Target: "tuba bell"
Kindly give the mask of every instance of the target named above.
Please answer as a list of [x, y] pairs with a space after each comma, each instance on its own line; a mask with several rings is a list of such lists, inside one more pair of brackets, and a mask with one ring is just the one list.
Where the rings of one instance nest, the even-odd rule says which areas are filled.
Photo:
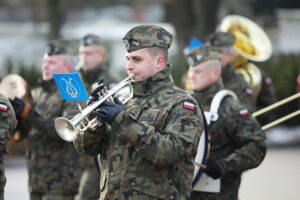
[[129, 80], [135, 75], [131, 74], [129, 76], [118, 84], [108, 91], [105, 88], [101, 93], [101, 95], [98, 100], [89, 105], [83, 109], [76, 115], [70, 120], [64, 117], [60, 117], [55, 119], [55, 128], [59, 136], [64, 140], [70, 142], [74, 141], [77, 134], [82, 134], [88, 129], [93, 130], [100, 126], [101, 126], [102, 122], [97, 119], [97, 117], [91, 116], [92, 112], [95, 110], [106, 100], [113, 101], [113, 97], [117, 97], [124, 105], [132, 98], [133, 94], [133, 89]]
[[220, 30], [224, 32], [229, 32], [235, 36], [234, 48], [238, 55], [236, 59], [233, 64], [236, 69], [237, 73], [240, 73], [245, 79], [254, 89], [255, 95], [259, 94], [261, 87], [262, 76], [260, 70], [256, 65], [252, 63], [248, 63], [248, 60], [252, 61], [261, 62], [268, 60], [272, 54], [272, 45], [268, 36], [256, 23], [249, 19], [245, 17], [237, 15], [229, 15], [223, 19], [220, 25]]

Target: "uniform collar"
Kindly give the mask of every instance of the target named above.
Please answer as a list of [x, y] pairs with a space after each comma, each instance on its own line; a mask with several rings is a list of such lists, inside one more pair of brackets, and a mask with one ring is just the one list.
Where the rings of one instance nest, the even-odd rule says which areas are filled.
[[39, 80], [41, 86], [43, 89], [45, 91], [51, 93], [49, 92], [53, 92], [57, 91], [57, 89], [54, 79], [49, 80], [45, 81], [41, 79], [40, 78], [40, 82]]
[[106, 69], [101, 65], [98, 65], [97, 67], [91, 70], [83, 70], [83, 68], [80, 68], [79, 71], [83, 80], [83, 82], [88, 84], [92, 84], [99, 81], [99, 77], [104, 76], [102, 75], [106, 73]]
[[161, 90], [170, 86], [173, 86], [174, 84], [171, 74], [171, 66], [169, 65], [167, 65], [164, 69], [160, 71], [148, 78], [144, 80], [140, 81], [132, 82], [132, 84], [134, 92], [134, 96], [142, 96], [142, 97], [150, 95], [157, 93]]
[[200, 105], [201, 104], [209, 105], [211, 102], [216, 93], [221, 90], [225, 88], [224, 87], [222, 79], [220, 78], [219, 80], [206, 88], [202, 90], [198, 91], [194, 91], [192, 95], [197, 101]]
[[222, 76], [223, 80], [227, 80], [233, 75], [235, 75], [235, 68], [230, 64], [226, 65], [228, 66], [222, 67]]

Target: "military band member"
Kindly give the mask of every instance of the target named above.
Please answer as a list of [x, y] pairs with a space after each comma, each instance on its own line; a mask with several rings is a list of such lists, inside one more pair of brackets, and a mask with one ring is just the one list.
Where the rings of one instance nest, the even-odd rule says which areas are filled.
[[171, 76], [171, 66], [167, 65], [168, 51], [172, 41], [172, 35], [161, 27], [153, 25], [142, 25], [134, 28], [125, 35], [123, 39], [127, 50], [126, 57], [128, 61], [126, 67], [127, 72], [134, 75], [132, 84], [134, 92], [133, 97], [125, 106], [117, 100], [104, 103], [93, 113], [105, 123], [94, 131], [87, 131], [83, 134], [78, 134], [74, 143], [79, 152], [92, 155], [100, 154], [101, 169], [100, 194], [101, 199], [189, 199], [194, 166], [193, 161], [196, 154], [198, 142], [203, 128], [202, 116], [199, 107], [193, 98], [175, 86]]
[[235, 37], [231, 33], [225, 32], [215, 32], [210, 35], [205, 43], [208, 45], [214, 46], [220, 49], [222, 53], [221, 61], [222, 71], [222, 77], [224, 84], [225, 88], [234, 91], [238, 97], [241, 103], [245, 106], [252, 112], [256, 110], [256, 98], [254, 94], [253, 88], [249, 85], [243, 77], [237, 73], [232, 65], [237, 56], [237, 54], [234, 49]]
[[[263, 160], [266, 152], [265, 135], [257, 121], [251, 116], [245, 107], [241, 105], [239, 101], [231, 96], [226, 96], [221, 102], [218, 112], [218, 120], [210, 122], [209, 129], [211, 136], [211, 149], [208, 161], [204, 173], [215, 179], [221, 178], [220, 192], [216, 193], [192, 191], [191, 200], [222, 200], [238, 200], [238, 192], [241, 180], [241, 174], [246, 170], [257, 167]], [[192, 95], [203, 108], [204, 111], [210, 111], [212, 100], [218, 91], [225, 90], [221, 76], [221, 52], [216, 48], [209, 46], [202, 46], [189, 53], [187, 57], [190, 67], [189, 72], [189, 76], [193, 93]]]
[[[103, 63], [105, 63], [106, 53], [105, 45], [103, 39], [96, 35], [92, 34], [86, 34], [80, 41], [79, 51], [80, 55], [80, 62], [82, 65], [79, 72], [83, 80], [84, 84], [89, 94], [92, 90], [93, 86], [97, 86], [97, 84], [102, 77], [104, 82], [108, 87], [108, 89], [113, 86], [115, 81], [110, 75], [108, 71], [108, 67]], [[94, 200], [99, 198], [100, 190], [99, 182], [100, 178], [100, 174], [96, 164], [97, 160], [97, 156], [93, 158], [89, 156], [86, 156], [84, 166], [85, 169], [81, 178], [78, 197], [77, 196], [78, 200]]]
[[78, 189], [81, 173], [80, 156], [71, 143], [66, 142], [59, 137], [55, 130], [54, 123], [55, 118], [62, 116], [69, 118], [73, 117], [76, 112], [76, 107], [73, 102], [62, 100], [53, 78], [53, 73], [67, 73], [72, 71], [75, 63], [67, 41], [59, 40], [54, 40], [48, 44], [46, 53], [44, 55], [42, 67], [42, 80], [39, 87], [33, 90], [32, 94], [34, 103], [31, 108], [24, 100], [16, 98], [12, 101], [16, 114], [20, 116], [33, 127], [28, 136], [29, 142], [27, 156], [27, 165], [29, 181], [30, 200], [73, 200], [78, 191]]
[[0, 200], [4, 200], [4, 189], [6, 182], [5, 172], [4, 165], [4, 155], [7, 154], [7, 143], [8, 141], [11, 137], [11, 133], [15, 130], [17, 123], [15, 114], [10, 102], [9, 101], [4, 95], [0, 93], [0, 144]]
[[91, 92], [93, 85], [98, 82], [100, 78], [103, 78], [109, 89], [113, 86], [115, 82], [114, 78], [110, 75], [108, 67], [105, 63], [105, 60], [107, 55], [104, 40], [98, 36], [93, 34], [86, 34], [80, 41], [79, 51], [80, 57], [80, 62], [82, 65], [79, 70], [79, 72], [88, 91]]

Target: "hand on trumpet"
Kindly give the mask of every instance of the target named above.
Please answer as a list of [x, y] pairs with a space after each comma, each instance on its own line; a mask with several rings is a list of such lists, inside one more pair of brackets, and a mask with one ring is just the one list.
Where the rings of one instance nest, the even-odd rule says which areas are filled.
[[109, 124], [111, 124], [117, 115], [118, 114], [126, 109], [125, 108], [124, 104], [117, 98], [114, 98], [114, 102], [106, 100], [94, 111], [93, 112], [99, 119], [108, 123]]
[[103, 96], [106, 89], [106, 85], [105, 85], [103, 77], [102, 79], [101, 77], [98, 83], [98, 85], [91, 93], [91, 95], [88, 100], [87, 103], [89, 105], [96, 101], [102, 96]]

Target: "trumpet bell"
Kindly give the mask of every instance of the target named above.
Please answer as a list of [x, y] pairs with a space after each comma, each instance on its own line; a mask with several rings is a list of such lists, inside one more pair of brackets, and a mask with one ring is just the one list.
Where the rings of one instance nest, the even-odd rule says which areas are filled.
[[260, 62], [265, 61], [271, 57], [272, 53], [272, 46], [269, 38], [266, 34], [256, 23], [249, 19], [238, 15], [229, 15], [223, 19], [220, 25], [220, 30], [224, 32], [229, 32], [233, 34], [236, 38], [234, 45], [236, 52], [240, 55], [250, 60]]
[[76, 131], [75, 127], [68, 118], [60, 117], [55, 119], [55, 128], [59, 136], [64, 140], [70, 142], [74, 141], [76, 136]]

